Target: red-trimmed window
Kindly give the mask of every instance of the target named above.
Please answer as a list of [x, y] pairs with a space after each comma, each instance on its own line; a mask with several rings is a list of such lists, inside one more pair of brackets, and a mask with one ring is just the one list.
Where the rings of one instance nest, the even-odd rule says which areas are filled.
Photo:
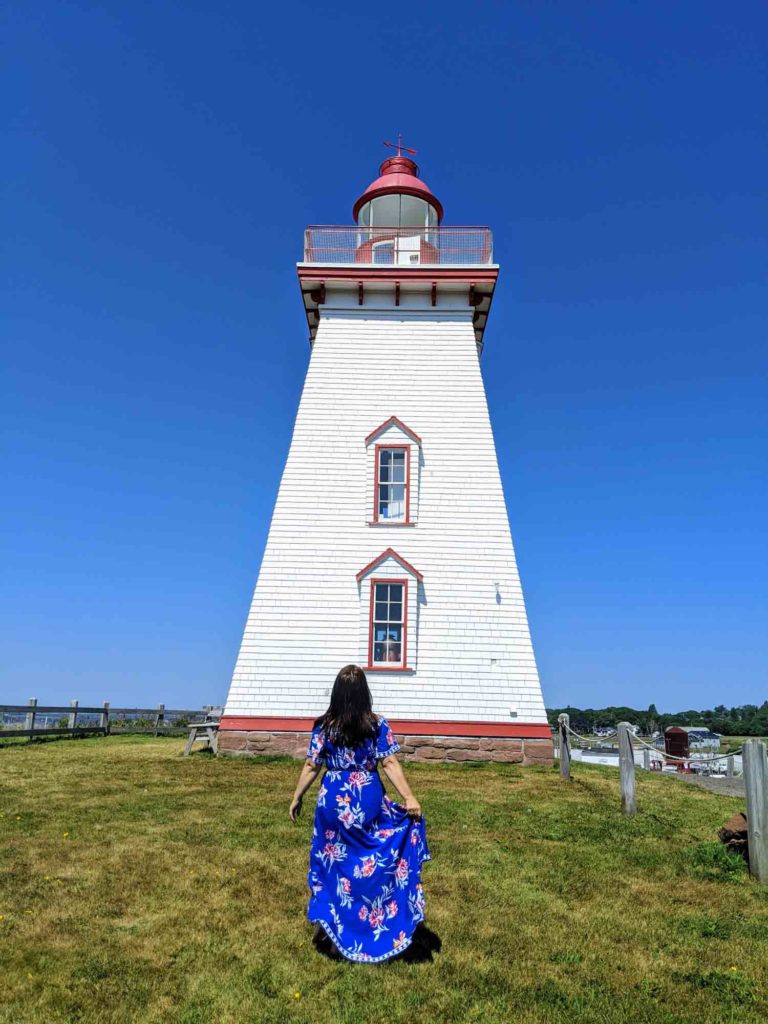
[[384, 670], [402, 669], [406, 667], [407, 642], [407, 603], [408, 581], [404, 579], [372, 579], [371, 584], [371, 596], [369, 642], [369, 667], [375, 667]]
[[398, 446], [376, 445], [375, 452], [374, 523], [410, 524], [409, 508], [410, 492], [410, 445]]

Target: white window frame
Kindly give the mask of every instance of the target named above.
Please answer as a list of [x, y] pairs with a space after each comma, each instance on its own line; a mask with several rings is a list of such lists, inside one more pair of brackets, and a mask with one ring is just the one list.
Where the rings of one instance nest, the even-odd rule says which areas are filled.
[[[374, 512], [374, 522], [395, 525], [408, 525], [410, 521], [410, 465], [411, 459], [410, 445], [402, 444], [382, 443], [375, 446]], [[383, 515], [381, 507], [382, 501], [380, 494], [382, 486], [387, 488], [387, 493], [391, 496], [391, 488], [403, 486], [402, 514], [398, 516]], [[382, 481], [382, 464], [384, 453], [402, 453], [403, 479]], [[388, 495], [386, 499], [387, 509], [394, 503]], [[390, 478], [394, 469], [394, 463], [390, 460], [389, 473]]]

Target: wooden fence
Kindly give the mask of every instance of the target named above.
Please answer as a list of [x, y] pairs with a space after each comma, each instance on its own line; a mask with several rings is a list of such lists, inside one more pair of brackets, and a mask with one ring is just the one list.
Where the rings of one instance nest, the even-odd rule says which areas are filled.
[[[768, 882], [768, 749], [761, 739], [747, 739], [743, 746], [743, 766], [747, 811], [747, 831], [750, 874], [760, 882]], [[644, 748], [646, 767], [650, 767], [649, 760], [652, 747], [634, 734], [629, 723], [623, 721], [617, 725], [619, 757], [619, 769], [622, 813], [634, 815], [637, 809], [633, 739]], [[565, 713], [559, 715], [557, 733], [559, 742], [561, 778], [570, 780], [571, 755], [570, 736], [579, 736], [570, 728], [569, 715]], [[733, 775], [733, 758], [736, 752], [699, 759], [708, 762], [727, 760], [729, 777]], [[665, 760], [680, 761], [691, 760], [664, 754]]]
[[[221, 710], [211, 705], [196, 709], [167, 709], [163, 703], [153, 708], [126, 708], [112, 707], [108, 701], [97, 707], [81, 706], [76, 699], [66, 706], [39, 705], [36, 698], [31, 698], [26, 705], [14, 705], [0, 704], [0, 739], [27, 738], [31, 740], [41, 737], [76, 737], [90, 735], [108, 735], [113, 731], [159, 735], [186, 732], [188, 721], [205, 720]], [[40, 725], [41, 716], [47, 717], [52, 715], [67, 719], [67, 724], [51, 727], [47, 723]], [[20, 726], [7, 724], [3, 721], [6, 715], [25, 716]]]

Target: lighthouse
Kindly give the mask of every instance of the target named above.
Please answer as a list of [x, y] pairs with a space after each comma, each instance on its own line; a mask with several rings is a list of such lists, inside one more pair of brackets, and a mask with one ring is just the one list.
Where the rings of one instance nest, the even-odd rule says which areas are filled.
[[219, 731], [219, 751], [224, 754], [286, 753], [303, 757], [313, 720], [325, 710], [337, 670], [351, 662], [365, 667], [376, 710], [388, 718], [407, 758], [419, 760], [485, 760], [551, 764], [552, 747], [501, 482], [480, 363], [498, 271], [489, 228], [444, 226], [442, 205], [422, 178], [411, 151], [398, 143], [352, 208], [353, 225], [307, 227], [298, 278], [311, 344], [309, 365], [259, 574]]

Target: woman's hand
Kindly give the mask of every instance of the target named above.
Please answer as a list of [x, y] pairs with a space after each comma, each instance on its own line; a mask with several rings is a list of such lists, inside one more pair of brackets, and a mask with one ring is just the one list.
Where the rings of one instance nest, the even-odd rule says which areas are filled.
[[406, 811], [409, 816], [416, 818], [421, 818], [421, 808], [419, 803], [412, 794], [402, 769], [395, 755], [388, 755], [382, 759], [381, 763], [386, 776], [393, 784], [403, 798]]
[[296, 788], [289, 810], [289, 816], [291, 821], [295, 823], [301, 811], [302, 807], [303, 795], [310, 787], [322, 769], [321, 765], [308, 758], [303, 767]]
[[405, 808], [408, 815], [417, 819], [421, 817], [421, 808], [419, 802], [412, 796], [405, 799]]

